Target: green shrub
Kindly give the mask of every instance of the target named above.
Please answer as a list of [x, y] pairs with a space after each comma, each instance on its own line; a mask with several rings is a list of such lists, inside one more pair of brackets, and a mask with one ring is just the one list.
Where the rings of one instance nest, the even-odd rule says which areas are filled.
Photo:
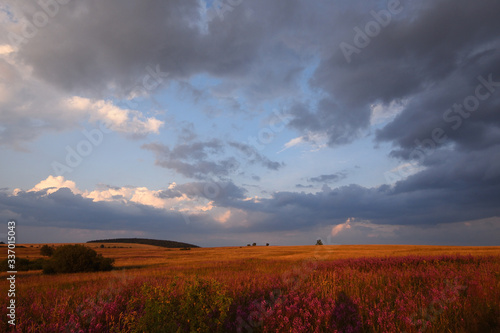
[[40, 249], [40, 253], [42, 256], [46, 256], [51, 257], [53, 254], [55, 250], [55, 248], [51, 246], [44, 244]]
[[[18, 271], [41, 270], [45, 261], [45, 259], [39, 258], [40, 259], [31, 260], [24, 258], [15, 257], [15, 270]], [[8, 265], [8, 261], [9, 260], [5, 259], [0, 262], [0, 270], [3, 271], [7, 271], [12, 270]]]
[[50, 259], [44, 264], [43, 271], [45, 274], [68, 273], [83, 272], [108, 271], [112, 269], [112, 264], [114, 263], [114, 259], [109, 258], [105, 258], [94, 250], [85, 246], [76, 244], [77, 245], [65, 245], [57, 248]]
[[38, 258], [38, 259], [33, 260], [29, 262], [28, 266], [28, 270], [42, 270], [43, 268], [43, 264], [44, 264], [46, 260], [42, 258]]

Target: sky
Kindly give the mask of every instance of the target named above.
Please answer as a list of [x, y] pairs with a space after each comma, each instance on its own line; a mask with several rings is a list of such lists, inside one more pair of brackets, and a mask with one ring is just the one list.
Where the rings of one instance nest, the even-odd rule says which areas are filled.
[[[16, 220], [19, 243], [82, 242], [94, 239], [133, 237], [175, 240], [203, 246], [241, 246], [250, 243], [278, 245], [313, 245], [319, 238], [326, 244], [500, 245], [500, 10], [499, 1], [433, 0], [412, 1], [310, 0], [87, 0], [4, 0], [0, 7], [0, 221]], [[7, 223], [0, 235], [6, 237]]]

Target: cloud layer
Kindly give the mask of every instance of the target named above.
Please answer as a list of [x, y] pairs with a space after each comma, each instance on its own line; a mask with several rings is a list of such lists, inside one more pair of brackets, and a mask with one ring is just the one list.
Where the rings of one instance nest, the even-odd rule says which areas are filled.
[[201, 180], [206, 179], [211, 179], [215, 177], [226, 177], [242, 171], [243, 163], [252, 165], [256, 164], [270, 170], [278, 170], [285, 165], [281, 163], [272, 161], [258, 152], [256, 148], [244, 143], [230, 142], [225, 143], [217, 139], [213, 139], [205, 142], [198, 141], [181, 144], [171, 148], [163, 144], [157, 143], [145, 144], [141, 148], [155, 152], [156, 158], [156, 164], [162, 167], [173, 170], [187, 177]]
[[[171, 184], [169, 188], [159, 191], [153, 191], [146, 188], [126, 187], [121, 188], [102, 185], [92, 191], [83, 191], [77, 188], [74, 182], [58, 177], [51, 176], [28, 191], [18, 190], [0, 192], [0, 216], [5, 219], [16, 218], [26, 225], [65, 228], [108, 230], [132, 230], [152, 233], [160, 231], [179, 235], [207, 233], [213, 236], [221, 233], [237, 235], [266, 232], [270, 233], [314, 230], [331, 227], [332, 233], [323, 237], [335, 237], [351, 228], [373, 232], [372, 241], [384, 241], [384, 234], [380, 230], [403, 230], [424, 226], [445, 230], [445, 224], [484, 227], [482, 221], [490, 219], [488, 223], [494, 225], [498, 222], [498, 215], [497, 198], [493, 196], [495, 188], [472, 188], [452, 198], [445, 198], [443, 189], [425, 190], [385, 186], [369, 189], [354, 185], [332, 189], [325, 185], [321, 191], [309, 194], [304, 193], [278, 192], [267, 198], [247, 198], [245, 189], [230, 183], [199, 182], [182, 184]], [[477, 244], [477, 236], [467, 243]]]
[[[52, 2], [52, 7], [35, 2], [6, 0], [0, 7], [0, 142], [6, 149], [21, 150], [47, 133], [73, 130], [86, 122], [105, 124], [110, 130], [141, 141], [151, 134], [165, 134], [165, 121], [151, 104], [139, 109], [136, 102], [166, 92], [188, 91], [196, 102], [214, 102], [216, 106], [207, 104], [205, 112], [215, 119], [221, 115], [214, 111], [224, 105], [244, 130], [246, 120], [261, 116], [263, 109], [279, 106], [285, 117], [286, 131], [293, 134], [280, 152], [287, 154], [306, 143], [325, 154], [360, 140], [370, 140], [374, 145], [391, 147], [387, 158], [402, 164], [387, 174], [388, 184], [372, 187], [353, 184], [334, 188], [335, 183], [349, 181], [348, 171], [327, 171], [301, 175], [309, 184], [295, 186], [304, 192], [291, 192], [274, 188], [264, 197], [247, 197], [249, 191], [234, 180], [243, 174], [258, 183], [262, 175], [254, 175], [248, 166], [277, 175], [288, 167], [256, 146], [211, 129], [209, 134], [199, 135], [190, 123], [177, 132], [177, 142], [170, 137], [139, 143], [154, 159], [156, 165], [192, 182], [161, 189], [103, 186], [93, 190], [79, 190], [73, 181], [51, 176], [29, 190], [1, 191], [0, 213], [3, 218], [15, 217], [34, 224], [81, 228], [115, 228], [186, 231], [185, 216], [197, 232], [257, 232], [293, 230], [339, 225], [337, 235], [360, 226], [431, 226], [481, 220], [498, 221], [500, 196], [500, 30], [499, 1], [427, 0], [416, 2], [392, 0], [373, 3], [362, 1], [253, 0], [231, 5], [231, 10], [222, 13], [200, 0], [146, 1], [129, 0]], [[194, 81], [211, 81], [205, 88], [195, 87]], [[316, 184], [324, 185], [320, 191], [312, 192]]]

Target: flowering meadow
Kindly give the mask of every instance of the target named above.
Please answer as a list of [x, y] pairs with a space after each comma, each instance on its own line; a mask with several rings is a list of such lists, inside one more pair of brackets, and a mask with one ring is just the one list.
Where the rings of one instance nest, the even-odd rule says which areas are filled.
[[111, 272], [68, 274], [45, 276], [33, 271], [19, 278], [16, 300], [16, 328], [7, 324], [7, 297], [3, 285], [0, 332], [337, 332], [500, 332], [500, 255], [442, 255], [417, 255], [331, 259], [318, 255], [302, 260], [243, 258], [187, 263], [176, 261], [170, 265], [155, 265], [146, 268], [118, 269]]

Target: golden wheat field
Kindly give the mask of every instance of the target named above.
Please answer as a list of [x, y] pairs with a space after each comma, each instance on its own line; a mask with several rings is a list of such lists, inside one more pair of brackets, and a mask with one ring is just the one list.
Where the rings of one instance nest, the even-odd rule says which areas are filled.
[[[466, 247], [387, 245], [259, 246], [212, 248], [172, 249], [140, 244], [94, 244], [84, 244], [106, 257], [115, 259], [114, 270], [107, 272], [43, 275], [41, 271], [17, 272], [17, 324], [14, 330], [4, 322], [0, 330], [24, 332], [399, 332], [500, 332], [500, 247]], [[24, 244], [15, 250], [18, 257], [32, 259], [41, 258], [39, 244]], [[1, 292], [7, 294], [3, 285]]]
[[[82, 243], [107, 257], [115, 258], [115, 267], [146, 266], [182, 262], [188, 263], [211, 260], [224, 260], [246, 259], [250, 258], [263, 259], [301, 260], [314, 258], [319, 252], [324, 256], [323, 260], [327, 260], [351, 258], [420, 255], [424, 256], [429, 255], [500, 255], [500, 246], [432, 246], [410, 245], [349, 245], [297, 246], [252, 246], [230, 247], [200, 248], [193, 248], [189, 251], [180, 251], [176, 249], [164, 248], [156, 246], [140, 244], [106, 243]], [[40, 253], [41, 244], [19, 244], [15, 251], [19, 257], [28, 257], [33, 259], [42, 257]], [[0, 255], [0, 259], [5, 259], [7, 255], [6, 249]], [[55, 247], [66, 244], [65, 243], [47, 244]], [[101, 249], [101, 245], [106, 246]]]

